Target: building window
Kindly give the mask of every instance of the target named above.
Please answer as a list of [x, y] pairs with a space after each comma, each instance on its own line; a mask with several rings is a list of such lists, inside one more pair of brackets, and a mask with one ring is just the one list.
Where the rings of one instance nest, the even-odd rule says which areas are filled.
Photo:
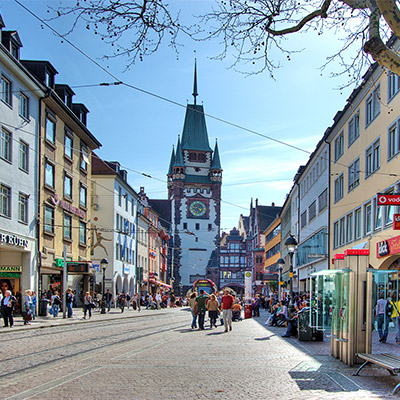
[[68, 132], [69, 131], [65, 131], [64, 144], [64, 155], [71, 159], [73, 158], [73, 139]]
[[85, 223], [81, 221], [79, 223], [79, 243], [83, 245], [86, 245], [86, 223]]
[[316, 216], [316, 201], [314, 201], [309, 207], [308, 211], [309, 221], [309, 222], [315, 218]]
[[54, 189], [55, 185], [55, 166], [46, 160], [45, 165], [45, 185], [53, 189]]
[[319, 195], [318, 200], [318, 206], [319, 212], [322, 212], [326, 207], [327, 209], [328, 198], [327, 193], [327, 189], [326, 189]]
[[4, 185], [0, 185], [0, 215], [10, 218], [11, 218], [11, 188], [8, 187]]
[[19, 222], [26, 224], [28, 223], [28, 196], [24, 194], [20, 193], [19, 192], [18, 203], [18, 218]]
[[64, 197], [69, 198], [67, 199], [72, 199], [72, 179], [69, 175], [65, 174], [64, 177]]
[[121, 187], [118, 187], [118, 205], [121, 206], [122, 204], [122, 191]]
[[395, 207], [391, 205], [390, 206], [386, 206], [384, 207], [385, 221], [385, 226], [389, 226], [393, 224], [393, 216], [395, 212]]
[[54, 209], [51, 207], [46, 205], [45, 207], [44, 224], [44, 229], [45, 233], [46, 233], [54, 234]]
[[352, 241], [353, 239], [353, 213], [351, 213], [346, 216], [346, 243], [348, 243]]
[[388, 159], [390, 159], [396, 155], [400, 150], [400, 130], [399, 121], [396, 121], [394, 124], [389, 127], [388, 132]]
[[55, 144], [56, 136], [56, 123], [47, 113], [46, 117], [45, 134], [45, 139], [50, 142], [50, 143]]
[[79, 197], [80, 201], [80, 206], [85, 207], [86, 209], [87, 205], [87, 189], [84, 185], [80, 184], [80, 195]]
[[336, 161], [343, 155], [344, 149], [344, 135], [343, 130], [335, 140], [335, 161]]
[[1, 133], [0, 150], [0, 157], [5, 160], [11, 163], [12, 161], [12, 134], [3, 128]]
[[388, 74], [388, 101], [392, 99], [397, 93], [398, 92], [400, 87], [400, 83], [399, 76], [389, 71]]
[[128, 193], [125, 193], [124, 198], [125, 196], [125, 211], [128, 211], [129, 203]]
[[358, 157], [353, 163], [349, 165], [348, 170], [348, 190], [349, 192], [359, 185], [360, 169], [360, 160]]
[[29, 172], [29, 145], [26, 143], [20, 140], [19, 145], [19, 168], [25, 172]]
[[367, 148], [366, 153], [366, 178], [373, 174], [376, 171], [380, 168], [380, 139], [377, 139], [372, 145]]
[[361, 216], [361, 208], [358, 208], [354, 213], [354, 238], [355, 240], [360, 239], [362, 235], [361, 224], [362, 219]]
[[4, 76], [2, 74], [1, 81], [1, 92], [2, 90], [1, 97], [2, 101], [3, 101], [10, 106], [12, 106], [12, 82]]
[[335, 181], [334, 192], [334, 201], [337, 202], [341, 199], [343, 198], [344, 192], [344, 178], [342, 173]]
[[187, 223], [183, 223], [183, 229], [187, 230]]
[[376, 117], [380, 112], [380, 86], [378, 85], [372, 92], [368, 97], [366, 101], [366, 126], [368, 126]]
[[307, 223], [307, 213], [305, 210], [301, 215], [301, 228], [305, 227]]
[[212, 231], [212, 224], [208, 224], [208, 231]]
[[374, 199], [374, 230], [380, 230], [382, 227], [382, 207], [377, 205], [376, 199]]
[[339, 245], [342, 246], [345, 244], [345, 219], [344, 217], [340, 219], [339, 224]]
[[198, 230], [200, 230], [200, 224], [198, 223], [195, 224], [195, 229]]
[[24, 118], [24, 119], [29, 120], [29, 99], [25, 94], [21, 92], [20, 94], [19, 111], [19, 115]]
[[131, 215], [134, 216], [134, 198], [132, 198], [131, 205]]
[[64, 239], [72, 240], [72, 219], [71, 215], [65, 214], [64, 213], [64, 218], [63, 229]]
[[81, 144], [81, 153], [80, 164], [80, 168], [85, 171], [87, 171], [89, 160], [89, 151], [87, 147], [83, 144]]
[[369, 204], [364, 205], [364, 235], [367, 235], [371, 233], [372, 227], [372, 207], [371, 203], [367, 203]]
[[360, 126], [359, 121], [360, 115], [358, 111], [352, 118], [349, 122], [348, 127], [348, 146], [349, 148], [359, 136], [360, 134]]

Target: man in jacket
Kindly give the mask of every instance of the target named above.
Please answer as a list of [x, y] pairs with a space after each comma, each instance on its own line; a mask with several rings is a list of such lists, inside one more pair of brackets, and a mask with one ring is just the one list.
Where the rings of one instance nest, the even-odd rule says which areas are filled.
[[195, 303], [198, 317], [199, 328], [200, 330], [204, 330], [204, 322], [206, 310], [206, 302], [208, 297], [204, 294], [204, 290], [202, 288], [199, 293], [201, 294], [196, 298], [196, 299]]
[[2, 297], [1, 304], [2, 314], [4, 322], [4, 327], [8, 327], [12, 328], [14, 324], [13, 315], [13, 311], [15, 306], [17, 302], [17, 299], [12, 295], [11, 291], [7, 290], [4, 294], [3, 299]]
[[232, 308], [234, 301], [234, 300], [233, 296], [229, 294], [228, 290], [225, 289], [221, 301], [221, 309], [222, 309], [225, 332], [228, 332], [228, 326], [230, 331], [232, 330]]

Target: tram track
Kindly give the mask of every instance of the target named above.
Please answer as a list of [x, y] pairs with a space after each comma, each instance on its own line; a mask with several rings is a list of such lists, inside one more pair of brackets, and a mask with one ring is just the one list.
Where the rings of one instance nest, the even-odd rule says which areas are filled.
[[[8, 371], [10, 372], [2, 373], [0, 372], [0, 380], [7, 379], [23, 372], [26, 379], [26, 373], [33, 369], [44, 367], [52, 368], [53, 367], [48, 365], [60, 362], [69, 359], [71, 362], [74, 357], [91, 354], [114, 346], [119, 347], [123, 346], [130, 342], [144, 338], [161, 334], [180, 328], [187, 327], [187, 320], [183, 325], [181, 321], [174, 322], [176, 323], [162, 325], [162, 327], [167, 326], [169, 328], [162, 329], [158, 329], [152, 332], [128, 337], [115, 341], [115, 335], [106, 337], [104, 335], [96, 340], [100, 341], [114, 338], [114, 341], [110, 343], [106, 343], [85, 349], [77, 349], [77, 351], [73, 353], [63, 355], [55, 354], [55, 358], [52, 358], [40, 361], [35, 364], [19, 368], [14, 371], [9, 371], [9, 367], [10, 360], [17, 361], [24, 361], [30, 357], [36, 357], [39, 355], [43, 355], [44, 351], [33, 352], [28, 354], [1, 360], [0, 363], [0, 371]], [[92, 342], [97, 339], [91, 339], [63, 346], [63, 348], [74, 346], [78, 346], [81, 344], [94, 343]], [[55, 347], [46, 352], [59, 352], [60, 347]], [[155, 329], [154, 326], [146, 328], [143, 328], [143, 330]], [[127, 334], [127, 331], [118, 335], [120, 337]], [[138, 333], [139, 329], [128, 333]]]

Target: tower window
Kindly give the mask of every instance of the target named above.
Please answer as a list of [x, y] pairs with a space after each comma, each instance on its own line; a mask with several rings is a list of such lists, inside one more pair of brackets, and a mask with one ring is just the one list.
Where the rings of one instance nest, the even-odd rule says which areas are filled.
[[206, 162], [206, 155], [202, 153], [201, 153], [199, 154], [198, 155], [197, 160], [200, 162], [204, 162], [202, 163]]
[[189, 154], [189, 161], [197, 161], [197, 154], [192, 152], [190, 153]]
[[212, 229], [212, 224], [208, 224], [208, 231], [211, 231]]
[[200, 230], [200, 224], [198, 223], [195, 224], [195, 229], [198, 230]]
[[187, 223], [183, 223], [183, 229], [187, 229]]

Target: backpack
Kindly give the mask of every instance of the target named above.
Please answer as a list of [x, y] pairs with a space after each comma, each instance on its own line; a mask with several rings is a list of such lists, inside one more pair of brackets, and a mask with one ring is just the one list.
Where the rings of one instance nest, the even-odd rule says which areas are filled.
[[393, 304], [389, 301], [387, 301], [385, 309], [385, 312], [386, 316], [390, 318], [393, 312]]

